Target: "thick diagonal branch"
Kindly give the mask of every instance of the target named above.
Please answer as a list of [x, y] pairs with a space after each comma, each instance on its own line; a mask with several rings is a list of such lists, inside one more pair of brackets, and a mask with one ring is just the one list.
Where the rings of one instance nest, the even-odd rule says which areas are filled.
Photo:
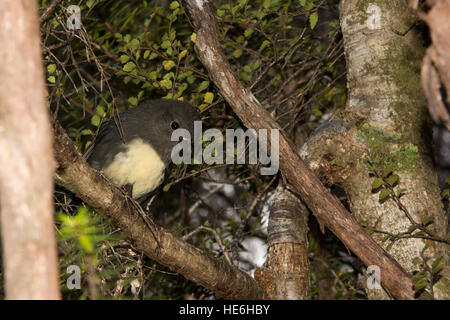
[[280, 168], [282, 173], [316, 217], [325, 225], [352, 251], [367, 265], [376, 265], [380, 267], [383, 285], [396, 297], [400, 299], [414, 299], [413, 287], [410, 275], [363, 230], [356, 220], [328, 190], [301, 159], [294, 144], [290, 141], [270, 115], [261, 105], [249, 89], [244, 88], [234, 74], [229, 63], [223, 53], [218, 38], [218, 26], [214, 11], [208, 1], [202, 0], [186, 0], [187, 7], [196, 24], [196, 39], [195, 48], [199, 58], [208, 71], [210, 76], [226, 100], [245, 125], [256, 130], [261, 129], [280, 129], [279, 145], [280, 159]]
[[220, 296], [227, 299], [263, 299], [265, 295], [259, 284], [247, 274], [237, 269], [222, 259], [218, 259], [204, 252], [166, 231], [152, 222], [148, 216], [145, 220], [131, 200], [126, 198], [123, 193], [87, 164], [75, 147], [73, 143], [61, 127], [56, 123], [54, 127], [55, 143], [55, 155], [58, 165], [56, 176], [57, 183], [74, 193], [84, 201], [113, 220], [123, 231], [129, 234], [137, 248], [150, 257], [174, 271], [179, 273], [188, 279], [215, 292]]

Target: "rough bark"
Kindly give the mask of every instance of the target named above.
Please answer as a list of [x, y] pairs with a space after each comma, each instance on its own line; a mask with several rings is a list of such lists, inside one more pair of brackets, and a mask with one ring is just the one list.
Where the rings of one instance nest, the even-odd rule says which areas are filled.
[[249, 90], [243, 87], [232, 71], [231, 67], [223, 53], [218, 38], [218, 27], [214, 11], [208, 1], [202, 0], [186, 0], [187, 7], [196, 24], [196, 39], [195, 48], [199, 58], [208, 71], [211, 78], [226, 100], [242, 121], [246, 127], [256, 129], [280, 129], [279, 143], [280, 165], [281, 172], [290, 183], [315, 216], [326, 226], [351, 250], [367, 265], [377, 264], [383, 272], [382, 282], [394, 296], [400, 299], [413, 299], [413, 293], [410, 275], [363, 230], [354, 218], [320, 181], [299, 156], [295, 145], [290, 141], [277, 124]]
[[[398, 35], [410, 27], [415, 20], [403, 17], [407, 7], [404, 2], [364, 1], [351, 0], [341, 2], [340, 15], [347, 64], [348, 100], [345, 110], [334, 115], [332, 120], [317, 130], [302, 149], [301, 154], [315, 172], [326, 178], [328, 183], [340, 185], [346, 191], [352, 212], [358, 221], [376, 230], [394, 234], [407, 231], [412, 224], [406, 215], [392, 199], [379, 204], [379, 194], [370, 192], [373, 179], [369, 175], [368, 159], [379, 172], [390, 165], [399, 176], [399, 187], [406, 190], [400, 200], [415, 222], [420, 223], [427, 214], [435, 219], [430, 229], [441, 238], [445, 238], [447, 222], [440, 199], [436, 176], [431, 157], [430, 121], [425, 106], [425, 101], [420, 85], [420, 68], [424, 47], [418, 35], [413, 29], [405, 35]], [[412, 262], [415, 257], [421, 259], [420, 253], [427, 241], [432, 246], [424, 253], [429, 265], [441, 254], [448, 260], [448, 246], [439, 242], [415, 238], [400, 239], [391, 244], [391, 240], [386, 240], [386, 233], [374, 232], [373, 237], [382, 246], [410, 273], [420, 268]], [[449, 298], [448, 283], [445, 277], [435, 287], [436, 298]], [[368, 290], [369, 298], [388, 298], [383, 290]], [[382, 269], [381, 280], [386, 275]]]
[[58, 299], [60, 296], [58, 283], [57, 258], [53, 219], [53, 173], [54, 165], [50, 124], [44, 97], [45, 88], [44, 83], [36, 2], [25, 0], [5, 0], [0, 2], [0, 160], [0, 205], [2, 240], [6, 299]]
[[310, 267], [308, 257], [308, 227], [307, 223], [308, 211], [299, 198], [285, 188], [280, 184], [272, 197], [272, 202], [269, 209], [270, 211], [268, 231], [268, 250], [266, 262], [262, 268], [255, 273], [255, 277], [263, 283], [266, 291], [270, 299], [285, 300], [303, 300], [311, 298]]
[[265, 294], [260, 285], [252, 278], [244, 272], [232, 266], [223, 259], [218, 259], [204, 252], [175, 236], [153, 223], [150, 216], [145, 216], [145, 212], [139, 212], [136, 203], [131, 199], [126, 197], [123, 192], [87, 164], [64, 131], [59, 125], [55, 124], [54, 130], [55, 140], [55, 155], [58, 165], [56, 172], [56, 182], [75, 194], [88, 204], [112, 219], [124, 232], [128, 233], [138, 249], [153, 259], [200, 285], [215, 292], [220, 296], [226, 299], [263, 299]]

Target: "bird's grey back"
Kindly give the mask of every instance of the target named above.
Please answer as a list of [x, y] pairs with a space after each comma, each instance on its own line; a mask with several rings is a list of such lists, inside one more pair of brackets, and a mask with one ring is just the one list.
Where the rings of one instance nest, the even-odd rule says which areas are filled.
[[[161, 150], [167, 145], [166, 140], [171, 138], [161, 136], [163, 133], [160, 128], [163, 117], [187, 117], [194, 120], [201, 120], [198, 113], [189, 103], [173, 100], [151, 100], [142, 103], [136, 107], [120, 113], [117, 121], [121, 126], [124, 137], [121, 137], [118, 127], [113, 119], [111, 119], [101, 125], [99, 132], [92, 145], [85, 155], [89, 164], [96, 169], [102, 169], [110, 164], [113, 160], [115, 155], [125, 149], [124, 141], [129, 142], [136, 138], [140, 138], [150, 144], [157, 152], [161, 154]], [[193, 130], [193, 126], [188, 129]], [[163, 161], [168, 161], [167, 157]]]

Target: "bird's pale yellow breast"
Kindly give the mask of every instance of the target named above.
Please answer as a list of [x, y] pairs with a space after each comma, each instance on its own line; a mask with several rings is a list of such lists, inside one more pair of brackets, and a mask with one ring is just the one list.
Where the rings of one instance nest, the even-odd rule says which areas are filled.
[[104, 171], [105, 175], [116, 184], [120, 186], [131, 184], [133, 185], [132, 193], [132, 197], [136, 199], [145, 194], [154, 190], [162, 182], [164, 175], [165, 165], [155, 150], [141, 139], [135, 139], [128, 143], [126, 151], [116, 154], [113, 161]]

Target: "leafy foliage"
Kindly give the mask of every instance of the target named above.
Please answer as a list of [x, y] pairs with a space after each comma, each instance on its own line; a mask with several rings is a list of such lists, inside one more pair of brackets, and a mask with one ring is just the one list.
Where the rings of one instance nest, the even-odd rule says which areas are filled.
[[[81, 30], [69, 30], [66, 23], [68, 16], [65, 2], [58, 4], [42, 21], [41, 28], [49, 107], [54, 118], [62, 124], [82, 152], [89, 147], [102, 123], [124, 110], [137, 107], [143, 101], [156, 98], [186, 100], [202, 111], [204, 128], [213, 127], [220, 129], [241, 127], [241, 123], [228, 106], [197, 58], [194, 49], [196, 33], [181, 1], [130, 1], [90, 0], [77, 2], [81, 10]], [[339, 30], [337, 3], [314, 0], [289, 1], [271, 0], [240, 1], [215, 1], [222, 47], [228, 60], [244, 85], [250, 88], [291, 136], [295, 139], [296, 127], [308, 132], [313, 130], [330, 110], [343, 106], [346, 99], [343, 60], [342, 40]], [[183, 234], [200, 225], [217, 233], [201, 231], [188, 239], [198, 247], [219, 256], [228, 250], [238, 260], [244, 238], [253, 237], [265, 239], [266, 235], [262, 230], [262, 218], [249, 205], [264, 190], [270, 191], [272, 180], [258, 175], [258, 167], [240, 165], [220, 167], [204, 165], [173, 168], [156, 205], [156, 219], [174, 232]], [[61, 213], [59, 231], [63, 237], [60, 244], [62, 275], [66, 274], [64, 267], [71, 263], [82, 266], [83, 278], [89, 281], [82, 292], [64, 292], [71, 298], [101, 297], [158, 299], [191, 296], [205, 298], [213, 295], [136, 252], [125, 236], [113, 237], [118, 231], [107, 221], [99, 220], [74, 197], [59, 189], [55, 204]], [[214, 181], [233, 186], [233, 192], [214, 187]], [[41, 13], [52, 1], [41, 0]], [[261, 197], [256, 208], [260, 209], [266, 197]], [[253, 268], [252, 263], [240, 261], [248, 268]], [[197, 210], [186, 209], [186, 203]]]

